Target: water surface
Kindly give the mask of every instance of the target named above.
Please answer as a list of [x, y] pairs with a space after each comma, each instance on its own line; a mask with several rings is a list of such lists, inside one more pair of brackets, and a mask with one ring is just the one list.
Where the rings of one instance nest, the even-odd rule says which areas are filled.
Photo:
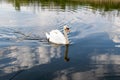
[[[102, 1], [98, 2], [94, 1], [93, 2], [89, 1], [77, 1], [70, 0], [72, 1], [64, 0], [66, 1], [58, 0], [60, 1], [52, 0], [54, 1], [45, 0], [47, 1], [41, 0], [20, 0], [22, 1], [16, 0], [1, 0], [0, 3], [0, 80], [119, 80], [120, 78], [120, 53], [119, 55], [120, 49], [120, 22], [120, 14], [119, 9], [120, 11], [119, 1], [115, 0], [116, 1], [106, 2]], [[58, 45], [49, 43], [46, 39], [45, 32], [48, 32], [54, 29], [59, 29], [57, 30], [63, 31], [63, 26], [67, 24], [70, 28], [71, 32], [68, 34], [70, 42], [70, 45]]]

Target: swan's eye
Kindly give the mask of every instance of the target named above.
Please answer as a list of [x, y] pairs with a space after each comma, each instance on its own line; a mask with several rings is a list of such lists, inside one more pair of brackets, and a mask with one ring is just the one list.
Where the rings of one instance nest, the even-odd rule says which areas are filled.
[[69, 30], [69, 28], [66, 28], [66, 30]]

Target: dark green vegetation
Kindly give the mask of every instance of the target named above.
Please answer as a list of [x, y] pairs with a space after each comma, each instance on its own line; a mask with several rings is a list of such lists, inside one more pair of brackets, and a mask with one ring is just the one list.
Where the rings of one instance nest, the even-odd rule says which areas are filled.
[[120, 10], [120, 6], [119, 3], [120, 5], [120, 0], [5, 0], [9, 3], [14, 5], [12, 6], [14, 6], [16, 10], [20, 10], [21, 6], [26, 6], [33, 5], [34, 7], [39, 6], [43, 7], [42, 8], [46, 7], [50, 8], [54, 8], [55, 5], [55, 9], [57, 7], [60, 9], [66, 9], [66, 7], [67, 5], [69, 9], [75, 9], [79, 6], [85, 5], [86, 6], [90, 6], [94, 9], [98, 9], [108, 11], [116, 9]]

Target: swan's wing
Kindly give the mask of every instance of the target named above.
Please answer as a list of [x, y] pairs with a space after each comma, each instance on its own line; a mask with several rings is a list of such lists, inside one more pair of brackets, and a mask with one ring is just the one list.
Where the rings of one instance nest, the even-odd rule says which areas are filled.
[[63, 34], [58, 30], [52, 30], [50, 33], [50, 41], [54, 43], [61, 44], [65, 44], [66, 42], [66, 40]]
[[50, 37], [51, 36], [47, 33], [45, 33], [48, 40]]

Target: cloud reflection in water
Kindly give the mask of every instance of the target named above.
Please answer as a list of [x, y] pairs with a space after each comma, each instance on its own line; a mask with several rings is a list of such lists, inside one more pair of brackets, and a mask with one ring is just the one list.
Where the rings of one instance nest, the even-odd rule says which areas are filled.
[[12, 46], [5, 48], [6, 49], [0, 51], [1, 56], [0, 54], [1, 60], [7, 61], [5, 60], [9, 59], [9, 61], [5, 62], [7, 63], [1, 62], [0, 68], [1, 66], [1, 70], [5, 73], [12, 73], [12, 72], [21, 70], [28, 69], [35, 66], [36, 65], [38, 65], [50, 63], [52, 58], [59, 58], [61, 57], [60, 52], [61, 54], [61, 47], [56, 47], [58, 48], [52, 47], [42, 47], [44, 46], [40, 47], [33, 48], [26, 46]]

